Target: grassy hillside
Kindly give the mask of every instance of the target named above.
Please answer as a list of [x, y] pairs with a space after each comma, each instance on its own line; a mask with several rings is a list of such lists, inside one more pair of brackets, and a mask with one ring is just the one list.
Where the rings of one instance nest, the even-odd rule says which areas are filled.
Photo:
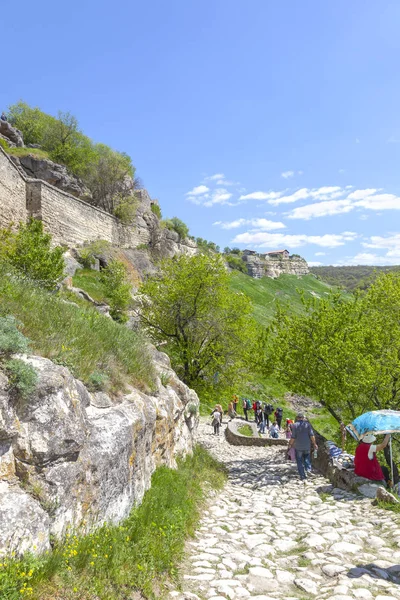
[[299, 313], [304, 309], [298, 291], [304, 291], [306, 299], [312, 296], [319, 297], [323, 297], [329, 293], [331, 286], [317, 279], [312, 274], [300, 277], [293, 275], [281, 275], [278, 279], [273, 279], [265, 277], [261, 279], [254, 279], [242, 273], [234, 272], [231, 284], [232, 289], [242, 292], [251, 298], [254, 306], [254, 313], [257, 320], [264, 325], [268, 325], [271, 321], [274, 315], [277, 303], [289, 303], [290, 307], [293, 312]]
[[357, 289], [365, 289], [371, 285], [378, 275], [389, 272], [400, 271], [400, 266], [365, 266], [359, 265], [357, 266], [327, 266], [311, 267], [310, 271], [319, 277], [323, 281], [333, 286], [337, 286], [350, 291]]

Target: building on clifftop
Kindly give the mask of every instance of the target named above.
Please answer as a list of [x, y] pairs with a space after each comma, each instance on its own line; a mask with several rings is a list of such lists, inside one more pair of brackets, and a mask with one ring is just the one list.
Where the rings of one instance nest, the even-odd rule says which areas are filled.
[[284, 273], [301, 276], [309, 273], [308, 265], [304, 258], [296, 254], [291, 255], [287, 249], [271, 251], [266, 253], [260, 254], [253, 250], [245, 249], [242, 254], [242, 260], [246, 263], [248, 275], [254, 278], [268, 277], [275, 278]]

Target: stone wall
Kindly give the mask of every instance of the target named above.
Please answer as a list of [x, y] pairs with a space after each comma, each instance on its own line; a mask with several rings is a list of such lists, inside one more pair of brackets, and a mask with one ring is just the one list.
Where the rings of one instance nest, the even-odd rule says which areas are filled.
[[[287, 448], [288, 444], [288, 439], [278, 439], [266, 437], [259, 437], [257, 426], [254, 422], [248, 422], [242, 419], [236, 419], [229, 422], [225, 430], [225, 436], [228, 442], [233, 445], [254, 446], [258, 447], [267, 446], [281, 446]], [[246, 436], [238, 432], [238, 429], [245, 425], [249, 425], [253, 432], [253, 436]]]
[[0, 147], [0, 228], [6, 227], [12, 223], [18, 224], [21, 221], [26, 221], [27, 214], [26, 207], [26, 195], [25, 180]]

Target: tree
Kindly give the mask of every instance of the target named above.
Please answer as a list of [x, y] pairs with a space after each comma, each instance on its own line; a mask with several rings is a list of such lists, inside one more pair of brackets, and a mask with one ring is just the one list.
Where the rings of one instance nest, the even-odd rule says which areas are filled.
[[126, 312], [131, 300], [131, 291], [132, 287], [128, 279], [128, 275], [125, 265], [119, 261], [113, 260], [108, 263], [106, 268], [101, 271], [101, 282], [103, 283], [105, 292], [110, 305], [110, 314], [113, 319], [121, 323], [127, 322], [128, 318]]
[[258, 328], [252, 316], [252, 307], [250, 301], [246, 296], [232, 292], [229, 287], [229, 277], [223, 261], [218, 255], [202, 255], [192, 256], [181, 255], [161, 262], [159, 274], [150, 277], [142, 286], [143, 301], [140, 314], [143, 322], [156, 343], [167, 343], [165, 347], [171, 358], [173, 365], [185, 382], [196, 389], [218, 385], [219, 387], [228, 386], [241, 379], [254, 360], [258, 338]]
[[43, 231], [43, 225], [42, 221], [32, 219], [26, 224], [20, 224], [18, 232], [15, 234], [9, 230], [5, 237], [8, 241], [7, 253], [3, 258], [16, 268], [18, 271], [47, 289], [54, 289], [63, 277], [64, 269], [63, 248], [51, 246], [52, 239], [51, 235]]
[[315, 395], [338, 421], [351, 420], [366, 411], [387, 408], [398, 408], [400, 399], [400, 277], [397, 273], [380, 276], [366, 293], [357, 295], [350, 299], [339, 293], [332, 294], [330, 298], [305, 302], [305, 315], [291, 315], [284, 309], [280, 308], [272, 325], [274, 336], [270, 336], [266, 365], [269, 372], [273, 371], [296, 392]]
[[164, 226], [168, 229], [175, 231], [179, 236], [181, 240], [187, 238], [189, 233], [189, 228], [180, 218], [174, 217], [163, 221]]
[[95, 149], [95, 156], [93, 161], [88, 167], [87, 171], [83, 178], [85, 182], [91, 190], [93, 195], [93, 204], [112, 214], [116, 211], [117, 207], [122, 203], [127, 201], [131, 198], [132, 203], [137, 203], [132, 188], [132, 181], [128, 178], [133, 178], [135, 171], [129, 156], [124, 153], [115, 152], [107, 146], [102, 144], [96, 144]]

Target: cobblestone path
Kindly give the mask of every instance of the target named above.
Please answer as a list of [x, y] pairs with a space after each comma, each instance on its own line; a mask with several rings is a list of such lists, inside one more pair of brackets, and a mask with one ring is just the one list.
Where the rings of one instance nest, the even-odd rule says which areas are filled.
[[371, 506], [371, 501], [332, 487], [322, 476], [315, 476], [305, 485], [298, 480], [296, 466], [286, 462], [283, 448], [234, 447], [228, 444], [222, 430], [219, 437], [212, 436], [212, 427], [203, 421], [199, 426], [198, 441], [229, 468], [229, 479], [223, 491], [211, 499], [208, 510], [204, 512], [196, 538], [189, 543], [188, 557], [183, 569], [183, 591], [170, 592], [170, 597], [179, 600], [227, 600], [245, 599], [260, 600], [303, 600], [311, 598], [321, 600], [400, 600], [400, 516]]

